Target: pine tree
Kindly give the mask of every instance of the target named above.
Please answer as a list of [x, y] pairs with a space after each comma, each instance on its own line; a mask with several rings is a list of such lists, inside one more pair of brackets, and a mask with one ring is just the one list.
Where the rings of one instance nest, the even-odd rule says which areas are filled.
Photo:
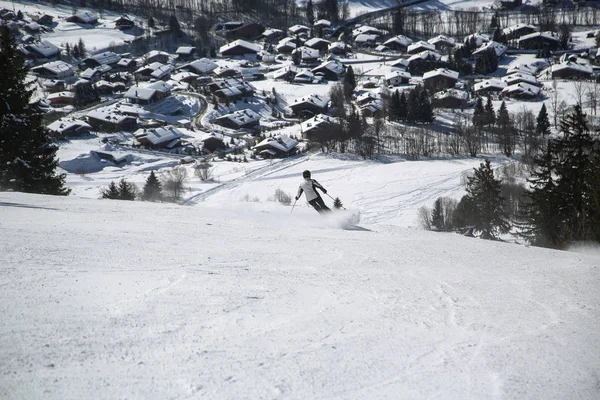
[[406, 97], [404, 91], [403, 91], [400, 96], [399, 101], [399, 108], [398, 115], [399, 119], [403, 121], [407, 119], [407, 113], [408, 105]]
[[162, 198], [162, 185], [159, 179], [155, 175], [154, 171], [151, 171], [151, 173], [148, 177], [144, 186], [141, 198], [146, 201], [160, 201]]
[[407, 109], [406, 118], [407, 122], [413, 123], [417, 121], [419, 117], [419, 106], [418, 102], [419, 96], [421, 89], [420, 85], [416, 85], [409, 93], [407, 101]]
[[490, 126], [494, 125], [496, 121], [496, 116], [492, 101], [490, 95], [489, 97], [488, 95], [487, 100], [485, 107], [486, 119], [486, 123], [489, 127]]
[[56, 156], [58, 148], [52, 141], [49, 131], [42, 125], [42, 113], [34, 106], [29, 104], [32, 91], [27, 88], [26, 79], [28, 70], [7, 27], [0, 27], [0, 84], [0, 190], [10, 190], [45, 194], [66, 195], [71, 191], [64, 187], [66, 174], [55, 174], [58, 163]]
[[136, 186], [132, 183], [128, 182], [124, 179], [122, 179], [119, 183], [118, 189], [119, 193], [119, 199], [123, 200], [127, 200], [134, 201], [137, 196], [138, 190]]
[[68, 58], [69, 57], [71, 56], [71, 48], [69, 43], [67, 42], [65, 46], [65, 52]]
[[431, 215], [431, 224], [436, 230], [441, 231], [445, 230], [445, 219], [443, 211], [442, 202], [442, 198], [437, 198], [435, 202], [434, 201], [434, 206]]
[[344, 208], [342, 203], [340, 199], [337, 196], [334, 200], [333, 206], [337, 209], [342, 209]]
[[352, 66], [348, 66], [348, 67], [345, 74], [343, 83], [344, 85], [344, 91], [347, 98], [350, 98], [353, 92], [357, 85], [356, 80]]
[[432, 123], [434, 119], [433, 108], [430, 101], [428, 91], [423, 88], [419, 94], [418, 101], [419, 111], [418, 116], [419, 114], [418, 121], [425, 123]]
[[79, 46], [76, 42], [76, 44], [72, 46], [71, 54], [73, 57], [73, 58], [77, 59], [81, 58], [81, 54], [80, 51]]
[[169, 18], [169, 25], [170, 31], [177, 34], [181, 32], [181, 27], [175, 15], [171, 15]]
[[315, 19], [313, 3], [312, 0], [308, 0], [306, 7], [306, 17], [310, 27], [312, 27], [314, 23]]
[[480, 127], [484, 125], [485, 125], [487, 118], [482, 99], [481, 97], [478, 97], [476, 103], [474, 112], [473, 117], [473, 125]]
[[498, 129], [499, 141], [502, 148], [504, 154], [509, 157], [513, 154], [515, 143], [514, 132], [511, 119], [506, 106], [505, 102], [503, 101], [498, 111], [496, 122]]
[[107, 199], [119, 199], [120, 197], [120, 193], [119, 189], [115, 183], [114, 181], [111, 181], [107, 189], [102, 189], [101, 194], [102, 198]]
[[546, 136], [550, 134], [550, 127], [551, 127], [548, 114], [546, 107], [544, 103], [538, 114], [536, 121], [536, 134], [539, 136]]
[[392, 121], [396, 121], [400, 120], [400, 95], [398, 90], [395, 90], [392, 95], [390, 100], [389, 115], [389, 120]]
[[86, 56], [87, 52], [87, 50], [83, 41], [82, 38], [79, 38], [78, 46], [79, 52], [79, 58], [80, 56], [82, 58]]
[[154, 28], [155, 26], [155, 22], [153, 17], [151, 16], [150, 16], [147, 23], [149, 28]]
[[75, 87], [74, 91], [73, 106], [78, 109], [83, 108], [89, 104], [99, 101], [100, 97], [97, 90], [88, 82], [79, 82]]
[[475, 210], [475, 229], [481, 232], [481, 237], [485, 239], [495, 239], [498, 233], [507, 233], [510, 228], [507, 214], [505, 210], [505, 201], [501, 194], [501, 180], [496, 180], [489, 160], [485, 160], [485, 163], [481, 163], [479, 168], [474, 170], [474, 176], [468, 178], [467, 189], [467, 193], [471, 200]]

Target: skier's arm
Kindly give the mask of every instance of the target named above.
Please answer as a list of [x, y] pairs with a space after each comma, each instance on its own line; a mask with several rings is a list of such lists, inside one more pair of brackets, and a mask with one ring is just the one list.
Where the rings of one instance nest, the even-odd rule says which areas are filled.
[[303, 190], [302, 186], [299, 186], [299, 188], [297, 194], [295, 198], [297, 200], [299, 199], [303, 192]]
[[[314, 188], [318, 188], [322, 190], [324, 194], [327, 194], [327, 190], [320, 184], [315, 180], [313, 180], [313, 186]], [[315, 191], [316, 193], [316, 190]]]

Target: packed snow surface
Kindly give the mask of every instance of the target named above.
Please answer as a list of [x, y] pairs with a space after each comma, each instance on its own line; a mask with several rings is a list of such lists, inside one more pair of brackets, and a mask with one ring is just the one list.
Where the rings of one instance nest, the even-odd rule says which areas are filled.
[[336, 218], [324, 219], [306, 207], [289, 208], [275, 203], [243, 203], [181, 205], [0, 193], [0, 399], [399, 399], [449, 398], [458, 399], [600, 399], [600, 291], [600, 257], [597, 252], [563, 252], [376, 223], [349, 227]]

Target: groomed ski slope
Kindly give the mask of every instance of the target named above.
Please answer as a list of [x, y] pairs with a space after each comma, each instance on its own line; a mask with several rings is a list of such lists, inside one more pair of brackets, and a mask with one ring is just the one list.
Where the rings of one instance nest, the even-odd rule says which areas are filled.
[[218, 208], [206, 202], [191, 206], [0, 193], [0, 399], [477, 399], [596, 399], [600, 397], [600, 293], [599, 252], [561, 252], [380, 224], [361, 224], [362, 230], [344, 230], [303, 206], [294, 210], [274, 203], [236, 203]]

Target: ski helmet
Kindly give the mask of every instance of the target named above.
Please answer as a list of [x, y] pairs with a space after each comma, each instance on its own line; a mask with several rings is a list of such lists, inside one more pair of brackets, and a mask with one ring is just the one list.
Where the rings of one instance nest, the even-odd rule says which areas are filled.
[[305, 170], [303, 173], [303, 178], [310, 178], [311, 176], [311, 172], [309, 170]]

